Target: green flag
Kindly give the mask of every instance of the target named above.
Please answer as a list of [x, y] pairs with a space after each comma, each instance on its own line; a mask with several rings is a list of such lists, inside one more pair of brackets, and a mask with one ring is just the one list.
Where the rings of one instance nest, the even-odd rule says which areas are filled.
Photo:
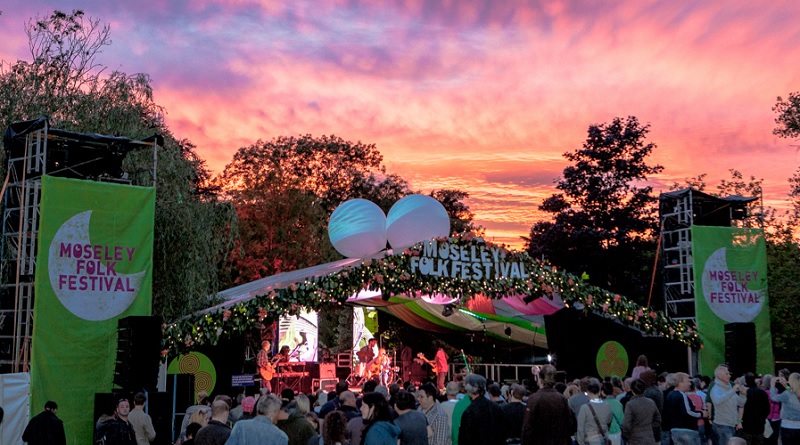
[[692, 226], [692, 244], [695, 290], [695, 306], [698, 333], [703, 342], [703, 349], [699, 351], [700, 370], [702, 374], [713, 375], [716, 366], [725, 362], [725, 323], [755, 323], [757, 354], [755, 372], [770, 373], [774, 371], [769, 313], [765, 240], [763, 230], [722, 227]]
[[58, 415], [64, 422], [68, 443], [82, 445], [92, 442], [94, 393], [111, 392], [116, 352], [116, 333], [118, 318], [134, 315], [150, 315], [152, 303], [152, 272], [155, 189], [150, 188], [44, 176], [42, 180], [42, 196], [35, 285], [35, 296], [31, 372], [32, 413], [39, 413], [47, 400], [57, 401], [59, 408]]

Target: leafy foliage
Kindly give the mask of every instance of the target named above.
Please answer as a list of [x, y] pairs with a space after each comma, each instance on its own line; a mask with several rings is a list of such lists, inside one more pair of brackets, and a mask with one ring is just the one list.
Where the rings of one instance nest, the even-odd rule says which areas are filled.
[[664, 169], [661, 165], [648, 166], [646, 159], [656, 147], [654, 143], [646, 143], [649, 125], [641, 125], [635, 117], [616, 118], [609, 124], [591, 125], [582, 148], [563, 156], [574, 164], [564, 169], [562, 177], [556, 186], [561, 192], [546, 199], [538, 208], [552, 215], [552, 220], [538, 222], [532, 226], [529, 237], [525, 238], [527, 253], [536, 258], [544, 257], [554, 264], [576, 274], [587, 273], [592, 282], [620, 293], [625, 293], [643, 302], [649, 286], [649, 281], [656, 245], [654, 235], [657, 225], [652, 187], [636, 185]]
[[[208, 297], [219, 290], [217, 267], [223, 262], [235, 228], [235, 215], [230, 205], [217, 199], [204, 184], [209, 175], [204, 163], [196, 154], [190, 141], [176, 139], [165, 125], [163, 108], [154, 102], [149, 76], [142, 74], [129, 75], [118, 71], [108, 72], [96, 59], [104, 47], [110, 44], [110, 27], [76, 9], [70, 14], [58, 11], [45, 18], [32, 19], [26, 26], [32, 61], [3, 62], [0, 72], [0, 114], [6, 126], [13, 122], [48, 115], [54, 127], [77, 132], [117, 135], [139, 139], [158, 133], [164, 137], [164, 146], [158, 150], [154, 259], [154, 313], [171, 319], [208, 305]], [[153, 152], [131, 152], [125, 162], [125, 169], [134, 185], [153, 186]]]
[[800, 93], [793, 92], [785, 99], [779, 96], [776, 103], [772, 108], [778, 115], [775, 119], [777, 126], [772, 132], [780, 137], [789, 138], [794, 138], [800, 136]]

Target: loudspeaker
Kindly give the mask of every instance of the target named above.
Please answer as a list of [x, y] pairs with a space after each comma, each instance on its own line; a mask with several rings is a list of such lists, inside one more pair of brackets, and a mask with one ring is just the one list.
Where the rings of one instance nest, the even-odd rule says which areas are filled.
[[[318, 388], [323, 390], [327, 392], [334, 391], [337, 383], [338, 383], [338, 380], [334, 379], [324, 380], [326, 379], [320, 379], [318, 384], [319, 384]], [[312, 386], [313, 388], [314, 384], [312, 381]]]
[[323, 380], [330, 379], [336, 379], [336, 365], [333, 363], [321, 363], [319, 366], [319, 378]]
[[150, 445], [172, 445], [174, 438], [172, 437], [172, 402], [171, 394], [166, 392], [148, 393], [147, 410], [152, 420], [154, 428], [156, 432], [156, 438]]
[[113, 384], [124, 391], [137, 392], [145, 388], [149, 392], [156, 392], [161, 346], [161, 318], [154, 316], [132, 316], [123, 318], [118, 321], [118, 333], [117, 354]]
[[725, 360], [729, 367], [734, 378], [742, 375], [747, 372], [755, 372], [757, 359], [756, 329], [754, 323], [750, 322], [748, 323], [729, 323], [724, 326], [725, 338]]

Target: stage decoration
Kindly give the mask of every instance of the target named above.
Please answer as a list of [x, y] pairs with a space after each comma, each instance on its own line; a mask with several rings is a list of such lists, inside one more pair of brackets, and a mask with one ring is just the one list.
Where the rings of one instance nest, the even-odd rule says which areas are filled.
[[350, 258], [364, 258], [375, 254], [385, 249], [387, 241], [386, 232], [386, 217], [380, 207], [368, 200], [362, 199], [351, 199], [338, 206], [331, 215], [328, 228], [329, 238], [335, 249], [344, 256]]
[[[417, 298], [423, 295], [442, 295], [459, 301], [455, 305], [465, 305], [474, 295], [483, 295], [492, 299], [519, 297], [528, 304], [538, 299], [545, 299], [569, 309], [595, 314], [639, 330], [646, 336], [660, 336], [680, 341], [696, 349], [703, 347], [696, 328], [681, 320], [670, 320], [661, 312], [645, 308], [619, 295], [584, 282], [577, 276], [563, 272], [522, 252], [509, 251], [504, 245], [497, 245], [468, 234], [424, 242], [380, 259], [366, 259], [356, 265], [328, 275], [313, 277], [258, 297], [210, 312], [189, 316], [164, 326], [164, 345], [171, 355], [183, 353], [196, 345], [216, 344], [220, 338], [244, 331], [257, 323], [268, 323], [285, 315], [295, 315], [304, 309], [318, 311], [330, 304], [342, 305], [350, 298], [362, 291], [379, 292], [385, 297], [402, 296]], [[437, 254], [435, 269], [442, 273], [412, 272], [414, 263], [420, 265], [423, 258], [433, 259], [435, 245]], [[446, 247], [448, 259], [442, 259]]]
[[450, 235], [450, 219], [443, 205], [436, 199], [427, 195], [413, 194], [401, 199], [392, 206], [386, 218], [386, 232], [388, 241], [394, 250], [400, 250], [414, 245], [419, 242]]
[[217, 378], [216, 369], [209, 357], [202, 353], [194, 351], [175, 358], [171, 360], [167, 368], [167, 374], [190, 374], [194, 376], [194, 391], [195, 397], [198, 392], [203, 391], [208, 393], [212, 393], [215, 387]]

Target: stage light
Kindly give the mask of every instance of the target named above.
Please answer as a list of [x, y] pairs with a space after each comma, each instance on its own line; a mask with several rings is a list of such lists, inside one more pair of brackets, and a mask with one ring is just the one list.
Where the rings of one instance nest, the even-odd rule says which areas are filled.
[[442, 314], [444, 317], [448, 317], [454, 314], [453, 306], [449, 304], [443, 307]]
[[548, 363], [552, 363], [552, 356], [553, 355], [549, 354], [547, 356], [547, 361]]
[[507, 336], [511, 336], [512, 331], [510, 327], [506, 327], [504, 331], [504, 332]]

